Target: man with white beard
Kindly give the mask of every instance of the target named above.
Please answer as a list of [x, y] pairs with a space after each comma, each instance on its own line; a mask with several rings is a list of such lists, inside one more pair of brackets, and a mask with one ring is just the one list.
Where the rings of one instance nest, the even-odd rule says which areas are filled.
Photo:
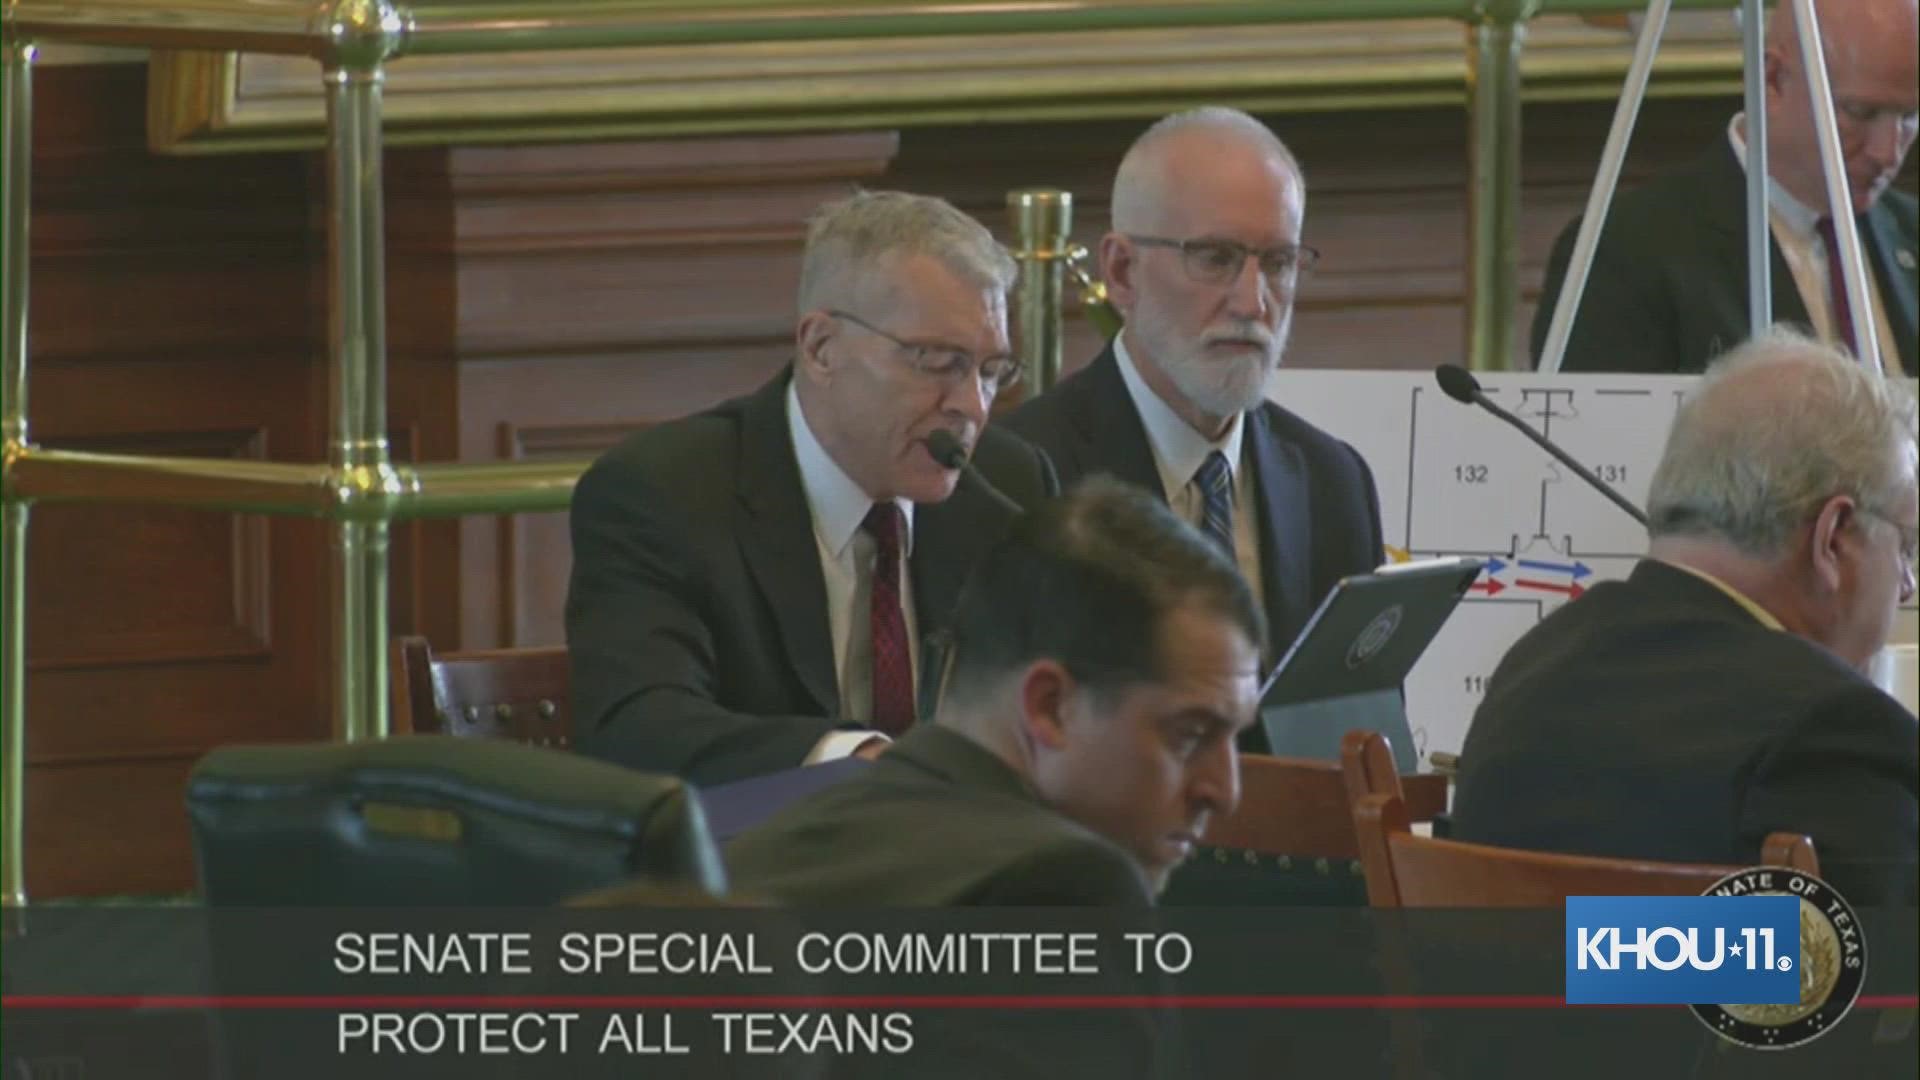
[[[1110, 230], [1100, 242], [1101, 271], [1126, 327], [1089, 365], [999, 421], [1049, 453], [1065, 487], [1088, 474], [1107, 473], [1155, 492], [1232, 554], [1268, 617], [1271, 657], [1283, 655], [1319, 602], [1341, 577], [1373, 570], [1384, 560], [1380, 519], [1373, 476], [1357, 451], [1264, 397], [1286, 343], [1296, 290], [1318, 255], [1300, 242], [1306, 194], [1304, 176], [1292, 154], [1264, 124], [1240, 111], [1215, 107], [1177, 114], [1154, 123], [1128, 150], [1114, 178]], [[1243, 747], [1264, 749], [1257, 727]]]

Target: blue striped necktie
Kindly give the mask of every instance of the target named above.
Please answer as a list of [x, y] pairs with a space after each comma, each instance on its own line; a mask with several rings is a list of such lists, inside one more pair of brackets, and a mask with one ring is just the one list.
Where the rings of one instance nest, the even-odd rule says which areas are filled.
[[1195, 473], [1193, 482], [1198, 486], [1202, 499], [1201, 530], [1209, 537], [1214, 540], [1230, 558], [1235, 554], [1232, 512], [1232, 475], [1224, 455], [1218, 450], [1213, 450]]

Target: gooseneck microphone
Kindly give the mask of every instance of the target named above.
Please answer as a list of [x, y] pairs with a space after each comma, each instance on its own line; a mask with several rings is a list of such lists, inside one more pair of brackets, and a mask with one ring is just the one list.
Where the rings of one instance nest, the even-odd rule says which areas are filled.
[[988, 481], [980, 471], [970, 460], [966, 449], [955, 435], [947, 429], [939, 428], [929, 433], [924, 443], [933, 459], [944, 467], [960, 471], [964, 477], [990, 498], [1014, 515], [1024, 514], [1024, 508]]
[[1646, 514], [1566, 452], [1518, 418], [1489, 399], [1475, 377], [1465, 369], [1455, 364], [1443, 364], [1435, 369], [1436, 380], [1445, 394], [1457, 401], [1478, 406], [1514, 427], [1643, 526], [1648, 522]]

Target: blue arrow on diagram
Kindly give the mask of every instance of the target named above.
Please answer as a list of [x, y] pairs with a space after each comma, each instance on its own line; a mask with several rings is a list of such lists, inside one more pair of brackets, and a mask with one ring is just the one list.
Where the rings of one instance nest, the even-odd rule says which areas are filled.
[[1484, 572], [1486, 576], [1490, 578], [1496, 575], [1501, 571], [1505, 569], [1508, 564], [1497, 557], [1489, 556], [1484, 565]]
[[1570, 564], [1519, 559], [1516, 564], [1522, 568], [1567, 574], [1577, 582], [1592, 573], [1592, 569], [1582, 562], [1577, 561]]

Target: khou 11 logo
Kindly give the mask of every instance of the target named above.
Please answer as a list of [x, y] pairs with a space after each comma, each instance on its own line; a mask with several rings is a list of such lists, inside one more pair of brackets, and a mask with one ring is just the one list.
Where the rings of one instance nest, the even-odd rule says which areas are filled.
[[1570, 1004], [1797, 1004], [1800, 1000], [1800, 898], [1791, 895], [1636, 897], [1568, 896], [1566, 903], [1566, 1001]]

